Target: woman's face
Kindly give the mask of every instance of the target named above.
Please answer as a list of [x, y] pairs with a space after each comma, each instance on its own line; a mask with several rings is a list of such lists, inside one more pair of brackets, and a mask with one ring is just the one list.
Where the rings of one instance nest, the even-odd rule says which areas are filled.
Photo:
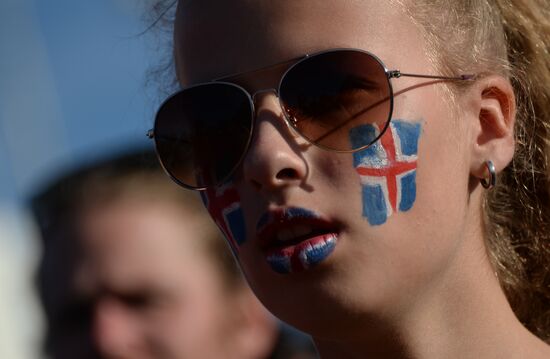
[[[209, 210], [224, 232], [234, 240], [240, 263], [255, 293], [274, 314], [304, 330], [320, 334], [331, 331], [344, 334], [373, 313], [396, 316], [442, 285], [461, 248], [461, 236], [466, 229], [468, 201], [469, 156], [465, 142], [467, 129], [452, 110], [442, 83], [428, 84], [426, 80], [405, 77], [392, 80], [394, 93], [421, 84], [395, 97], [392, 124], [378, 145], [354, 154], [330, 152], [311, 145], [287, 127], [275, 94], [268, 91], [257, 96], [255, 130], [249, 151], [229, 183], [207, 194]], [[418, 29], [402, 10], [390, 1], [360, 0], [197, 1], [182, 1], [179, 6], [175, 34], [177, 71], [181, 86], [187, 86], [248, 70], [258, 69], [302, 55], [334, 48], [358, 48], [374, 53], [383, 61], [387, 68], [422, 74], [440, 74], [429, 60], [427, 47]], [[277, 69], [250, 73], [239, 78], [239, 84], [251, 93], [276, 86], [284, 70]], [[362, 127], [349, 132], [350, 141], [377, 129]], [[224, 196], [233, 200], [224, 203]]]

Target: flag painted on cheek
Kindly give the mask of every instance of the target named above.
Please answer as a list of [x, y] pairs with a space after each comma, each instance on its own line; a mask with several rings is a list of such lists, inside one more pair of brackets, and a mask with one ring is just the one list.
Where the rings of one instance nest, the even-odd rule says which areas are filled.
[[[383, 225], [392, 214], [400, 211], [404, 212], [411, 209], [416, 199], [416, 173], [419, 136], [421, 132], [421, 124], [417, 122], [410, 122], [392, 119], [389, 128], [379, 140], [366, 149], [354, 153], [354, 166], [361, 179], [363, 203], [363, 215], [371, 225]], [[354, 127], [350, 132], [351, 144], [364, 143], [366, 139], [375, 139], [381, 131], [376, 124], [371, 124]]]
[[245, 241], [246, 236], [244, 215], [240, 203], [240, 198], [235, 188], [229, 183], [216, 188], [212, 188], [200, 192], [204, 203], [211, 216], [229, 242], [233, 250], [237, 253], [239, 248]]

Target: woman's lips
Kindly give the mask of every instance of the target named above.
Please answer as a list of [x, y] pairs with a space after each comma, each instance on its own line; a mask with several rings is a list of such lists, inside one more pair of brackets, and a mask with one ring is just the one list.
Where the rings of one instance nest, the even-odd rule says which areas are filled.
[[272, 269], [279, 273], [284, 274], [303, 271], [321, 262], [329, 256], [335, 248], [337, 241], [337, 234], [332, 233], [314, 237], [304, 241], [296, 245], [270, 250], [266, 256], [266, 260]]
[[263, 215], [258, 222], [257, 231], [260, 245], [266, 256], [266, 261], [274, 271], [282, 274], [302, 271], [312, 267], [329, 257], [335, 248], [338, 240], [338, 232], [335, 225], [314, 212], [303, 208], [292, 207], [280, 210], [270, 211]]

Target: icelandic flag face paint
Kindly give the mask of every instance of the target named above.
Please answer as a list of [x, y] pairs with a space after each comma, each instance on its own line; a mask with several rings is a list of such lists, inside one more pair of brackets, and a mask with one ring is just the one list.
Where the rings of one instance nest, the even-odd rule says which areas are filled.
[[331, 233], [322, 236], [318, 236], [306, 242], [293, 246], [271, 251], [266, 258], [267, 262], [274, 271], [281, 274], [286, 274], [294, 272], [300, 272], [308, 269], [320, 263], [330, 256], [335, 248], [337, 241], [336, 235]]
[[313, 267], [327, 259], [334, 250], [338, 239], [334, 226], [331, 222], [310, 210], [298, 207], [290, 207], [282, 210], [270, 211], [261, 216], [256, 227], [258, 239], [265, 251], [267, 264], [277, 273], [284, 274], [303, 271]]
[[245, 242], [246, 235], [244, 215], [240, 203], [240, 198], [235, 188], [230, 183], [214, 188], [210, 188], [205, 191], [201, 191], [201, 195], [204, 203], [210, 214], [229, 242], [233, 250], [237, 253], [239, 246]]
[[[354, 153], [354, 166], [361, 178], [363, 203], [363, 214], [371, 225], [380, 225], [386, 222], [389, 216], [398, 211], [407, 211], [412, 208], [416, 198], [416, 177], [418, 142], [421, 130], [420, 123], [392, 119], [388, 129], [380, 139], [368, 148]], [[379, 126], [370, 124], [356, 127], [350, 131], [350, 139], [352, 143], [364, 143], [366, 139], [376, 138], [380, 132]]]
[[315, 218], [319, 218], [318, 214], [310, 210], [303, 208], [295, 207], [291, 207], [282, 211], [276, 212], [268, 212], [263, 214], [260, 218], [257, 224], [256, 229], [258, 233], [262, 232], [268, 224], [278, 221], [289, 221], [299, 219], [303, 219], [305, 220]]

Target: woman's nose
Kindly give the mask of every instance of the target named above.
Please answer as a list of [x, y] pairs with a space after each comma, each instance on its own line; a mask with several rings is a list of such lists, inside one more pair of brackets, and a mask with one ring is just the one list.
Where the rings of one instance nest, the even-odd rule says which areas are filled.
[[277, 98], [275, 92], [266, 92], [254, 95], [256, 112], [255, 128], [252, 140], [246, 156], [243, 161], [243, 173], [245, 181], [249, 182], [257, 191], [271, 191], [294, 185], [300, 185], [308, 176], [307, 163], [303, 154], [305, 141], [300, 137], [287, 125]]

